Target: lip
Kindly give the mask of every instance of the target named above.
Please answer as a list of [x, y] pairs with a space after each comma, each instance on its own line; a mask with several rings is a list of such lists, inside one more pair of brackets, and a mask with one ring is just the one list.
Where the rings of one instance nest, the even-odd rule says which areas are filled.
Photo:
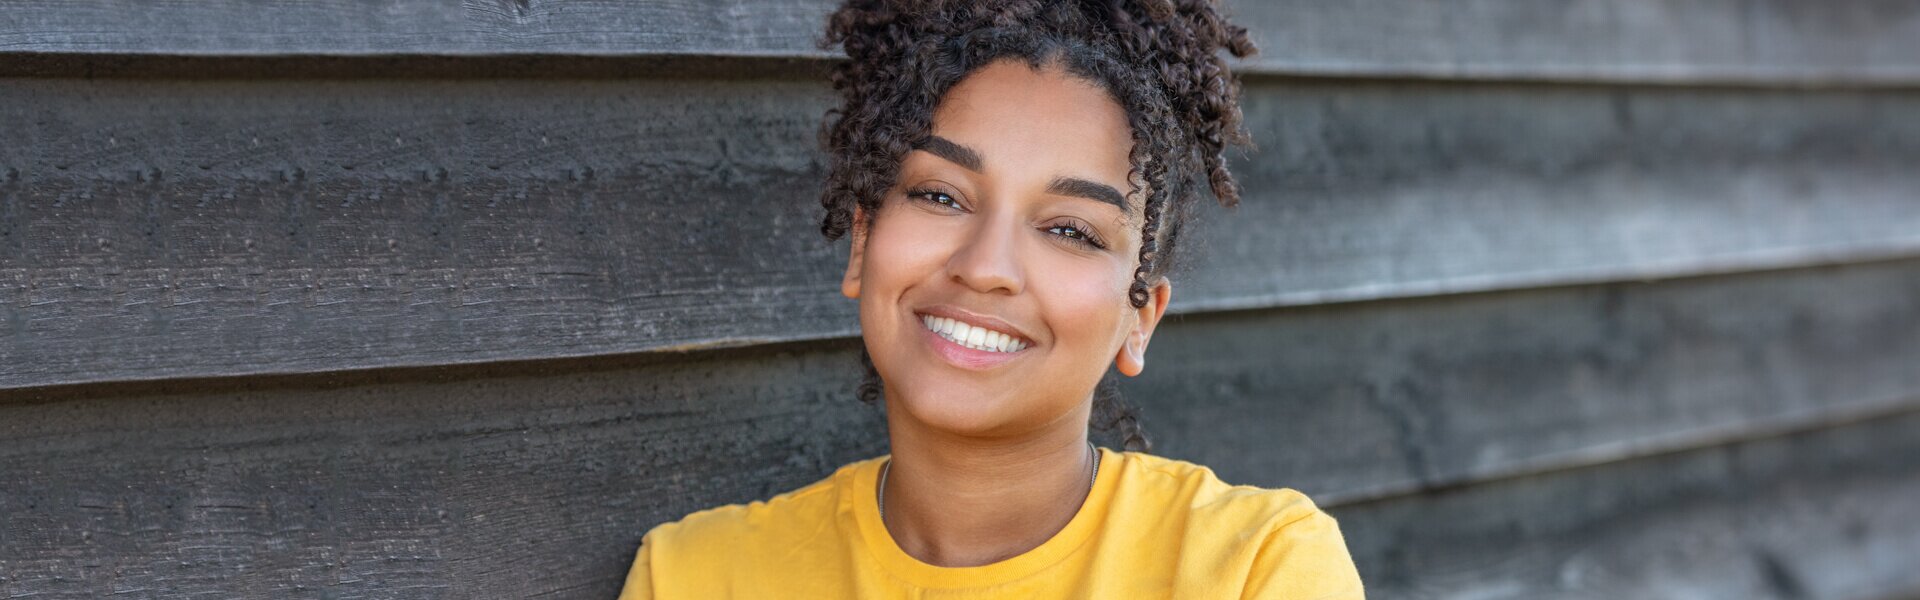
[[913, 324], [919, 329], [935, 353], [951, 365], [968, 370], [985, 370], [1000, 366], [1019, 357], [1033, 348], [1030, 347], [1016, 352], [990, 352], [961, 346], [927, 329], [916, 319]]
[[947, 318], [966, 322], [972, 325], [978, 325], [993, 330], [1014, 335], [1027, 341], [1031, 344], [1038, 344], [1033, 336], [1012, 324], [997, 318], [970, 312], [960, 308], [944, 305], [936, 305], [918, 309], [914, 311], [916, 317], [923, 315]]
[[[1038, 345], [1030, 336], [1001, 320], [983, 316], [950, 307], [934, 307], [915, 312], [912, 316], [912, 326], [919, 330], [934, 352], [951, 365], [968, 370], [988, 370], [1002, 365], [1026, 354]], [[1027, 348], [1013, 352], [990, 352], [966, 347], [953, 342], [926, 328], [921, 321], [921, 314], [954, 319], [1016, 335], [1030, 342]]]

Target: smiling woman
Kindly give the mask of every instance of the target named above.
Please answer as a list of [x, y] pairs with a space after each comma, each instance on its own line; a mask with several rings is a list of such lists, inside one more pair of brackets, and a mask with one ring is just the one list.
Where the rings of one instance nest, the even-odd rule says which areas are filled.
[[[853, 251], [842, 292], [860, 300], [862, 332], [874, 365], [883, 376], [890, 410], [908, 418], [890, 419], [894, 438], [936, 436], [942, 432], [1002, 438], [1056, 429], [1046, 446], [1071, 449], [1084, 445], [1089, 394], [1118, 351], [1121, 370], [1139, 372], [1140, 352], [1164, 308], [1170, 287], [1159, 279], [1146, 306], [1130, 307], [1125, 298], [1141, 240], [1138, 207], [1125, 202], [1113, 186], [1127, 186], [1131, 140], [1124, 112], [1100, 89], [1047, 64], [1038, 71], [1017, 60], [991, 62], [951, 89], [935, 112], [928, 144], [904, 157], [897, 177], [899, 192], [889, 196], [870, 218], [863, 213], [855, 222]], [[1007, 353], [999, 340], [1017, 340], [1027, 347]], [[938, 331], [927, 326], [927, 317], [940, 319]]]
[[[855, 2], [832, 15], [825, 41], [842, 45], [850, 58], [832, 73], [846, 104], [830, 118], [824, 138], [834, 161], [823, 201], [827, 237], [852, 236], [842, 293], [857, 300], [869, 372], [861, 396], [885, 403], [891, 454], [847, 465], [826, 479], [765, 501], [700, 511], [645, 535], [622, 598], [803, 597], [1358, 598], [1362, 588], [1335, 521], [1297, 491], [1229, 485], [1200, 465], [1154, 456], [1138, 422], [1105, 382], [1110, 369], [1131, 377], [1145, 371], [1148, 345], [1174, 291], [1166, 273], [1186, 208], [1196, 202], [1202, 178], [1224, 205], [1239, 199], [1221, 151], [1241, 141], [1236, 84], [1217, 53], [1252, 54], [1245, 31], [1225, 21], [1210, 2]], [[1097, 448], [1087, 440], [1097, 412], [1112, 414], [1127, 441], [1125, 452]]]

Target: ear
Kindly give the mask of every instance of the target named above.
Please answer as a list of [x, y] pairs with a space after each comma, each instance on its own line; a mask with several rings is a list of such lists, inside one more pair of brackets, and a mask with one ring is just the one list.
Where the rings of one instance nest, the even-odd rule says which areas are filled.
[[855, 204], [850, 236], [851, 246], [847, 269], [843, 277], [841, 293], [848, 298], [857, 299], [860, 293], [860, 278], [867, 232], [867, 220], [864, 210]]
[[1115, 358], [1115, 365], [1121, 373], [1130, 377], [1137, 376], [1144, 370], [1146, 349], [1153, 332], [1163, 316], [1171, 295], [1171, 286], [1167, 279], [1163, 278], [1149, 288], [1149, 301], [1142, 307], [1135, 310], [1136, 323], [1133, 329], [1127, 336]]

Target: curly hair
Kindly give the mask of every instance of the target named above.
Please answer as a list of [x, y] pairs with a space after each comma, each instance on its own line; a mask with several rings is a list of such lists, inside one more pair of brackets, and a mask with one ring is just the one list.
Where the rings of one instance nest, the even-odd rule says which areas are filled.
[[[853, 227], [857, 207], [866, 215], [875, 214], [897, 177], [901, 160], [929, 138], [933, 111], [946, 92], [973, 71], [999, 60], [1021, 60], [1034, 69], [1056, 64], [1071, 75], [1101, 86], [1126, 114], [1131, 130], [1129, 199], [1142, 195], [1142, 242], [1127, 299], [1135, 309], [1147, 305], [1152, 285], [1168, 273], [1181, 226], [1199, 196], [1197, 180], [1204, 176], [1214, 197], [1224, 206], [1235, 206], [1240, 192], [1223, 156], [1228, 145], [1252, 145], [1241, 123], [1238, 81], [1218, 52], [1223, 49], [1240, 58], [1257, 53], [1245, 29], [1227, 21], [1211, 0], [851, 0], [831, 15], [820, 48], [841, 47], [849, 59], [833, 66], [829, 81], [845, 103], [827, 114], [820, 139], [829, 155], [829, 171], [821, 202], [826, 212], [820, 231], [831, 241], [844, 235]], [[1151, 450], [1135, 410], [1121, 399], [1110, 371], [1095, 390], [1095, 428], [1106, 432], [1118, 428], [1126, 450]], [[863, 401], [877, 403], [882, 392], [878, 374], [863, 349], [862, 362], [868, 373], [858, 393]]]

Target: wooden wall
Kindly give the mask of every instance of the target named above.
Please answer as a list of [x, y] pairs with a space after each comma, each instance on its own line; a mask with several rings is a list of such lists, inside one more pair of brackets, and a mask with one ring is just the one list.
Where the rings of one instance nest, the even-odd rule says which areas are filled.
[[[830, 4], [820, 0], [731, 0], [714, 4], [591, 0], [247, 1], [25, 0], [0, 11], [0, 598], [609, 598], [647, 527], [703, 507], [767, 497], [884, 450], [880, 415], [851, 397], [858, 376], [855, 307], [835, 292], [845, 248], [814, 233], [822, 163], [813, 135], [831, 98], [822, 78], [833, 55], [811, 46]], [[1339, 518], [1372, 595], [1381, 598], [1920, 598], [1920, 184], [1920, 3], [1909, 0], [1477, 0], [1473, 2], [1246, 0], [1234, 6], [1265, 52], [1244, 65], [1248, 124], [1261, 148], [1235, 160], [1248, 196], [1236, 213], [1202, 209], [1201, 236], [1147, 376], [1126, 383], [1164, 454], [1213, 466], [1227, 481], [1303, 489]]]

